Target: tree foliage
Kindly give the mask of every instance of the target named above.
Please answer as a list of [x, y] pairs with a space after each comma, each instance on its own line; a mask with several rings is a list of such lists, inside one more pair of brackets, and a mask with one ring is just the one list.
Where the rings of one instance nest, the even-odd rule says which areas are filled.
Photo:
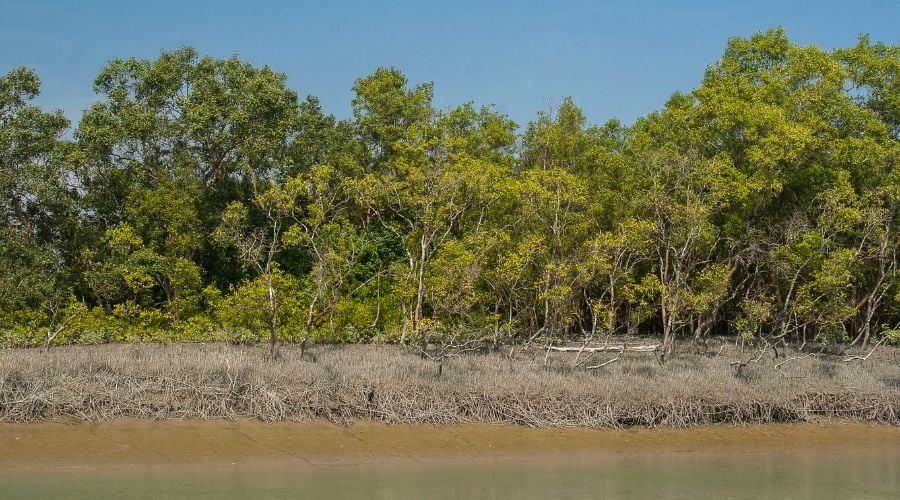
[[[434, 105], [432, 83], [411, 84], [397, 68], [381, 68], [353, 83], [352, 117], [343, 121], [324, 113], [315, 97], [300, 98], [282, 74], [237, 58], [217, 59], [183, 48], [146, 59], [112, 60], [93, 82], [98, 96], [66, 140], [67, 122], [60, 111], [46, 112], [29, 103], [40, 91], [37, 75], [21, 67], [0, 77], [0, 333], [8, 344], [121, 339], [129, 335], [85, 334], [87, 326], [149, 332], [138, 338], [179, 339], [222, 338], [223, 328], [239, 339], [298, 340], [435, 342], [464, 335], [518, 341], [632, 334], [660, 335], [666, 356], [678, 338], [721, 335], [869, 342], [873, 336], [892, 335], [900, 328], [900, 276], [897, 264], [900, 197], [900, 49], [862, 36], [855, 46], [831, 51], [792, 43], [780, 28], [732, 40], [693, 92], [673, 94], [664, 107], [626, 126], [616, 120], [592, 126], [571, 98], [541, 113], [522, 129], [492, 108], [468, 103], [442, 110]], [[69, 334], [59, 334], [73, 316]]]

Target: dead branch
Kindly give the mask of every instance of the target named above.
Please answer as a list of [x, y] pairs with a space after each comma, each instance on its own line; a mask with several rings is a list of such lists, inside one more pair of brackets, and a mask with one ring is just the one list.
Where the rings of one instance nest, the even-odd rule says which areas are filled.
[[763, 338], [764, 345], [758, 352], [756, 357], [750, 359], [746, 361], [735, 361], [730, 363], [731, 367], [737, 365], [736, 373], [739, 375], [742, 369], [747, 366], [751, 363], [758, 363], [770, 346], [769, 341]]
[[657, 349], [658, 344], [650, 345], [643, 345], [627, 346], [624, 344], [619, 345], [611, 345], [595, 347], [575, 347], [559, 346], [555, 347], [551, 346], [547, 349], [558, 352], [577, 352], [575, 353], [586, 352], [591, 353], [598, 352], [621, 351], [624, 349], [625, 351], [640, 352], [651, 352]]
[[814, 353], [810, 353], [802, 356], [795, 356], [789, 357], [780, 362], [775, 364], [774, 366], [776, 370], [780, 370], [780, 367], [787, 363], [791, 361], [807, 358], [815, 355]]
[[621, 356], [626, 350], [626, 347], [623, 343], [622, 348], [617, 356], [608, 360], [603, 362], [596, 365], [586, 366], [584, 370], [591, 370], [598, 369], [615, 362], [619, 360]]
[[598, 369], [617, 361], [620, 359], [620, 356], [616, 356], [616, 357], [603, 362], [596, 365], [587, 366], [586, 365], [585, 370], [591, 370]]
[[72, 321], [78, 314], [77, 310], [69, 316], [54, 330], [48, 330], [47, 335], [47, 340], [45, 350], [48, 352], [54, 339], [63, 331], [70, 321]]
[[849, 357], [843, 360], [845, 362], [849, 362], [858, 360], [860, 361], [864, 361], [868, 360], [873, 353], [888, 339], [885, 337], [875, 344], [871, 350], [864, 356], [860, 356], [858, 355]]

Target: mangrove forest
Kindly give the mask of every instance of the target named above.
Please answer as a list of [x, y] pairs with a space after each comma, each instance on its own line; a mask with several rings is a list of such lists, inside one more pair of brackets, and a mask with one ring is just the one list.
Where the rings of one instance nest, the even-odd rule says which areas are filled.
[[860, 36], [855, 46], [831, 50], [791, 42], [781, 28], [729, 40], [720, 58], [708, 65], [696, 90], [673, 93], [662, 108], [627, 124], [614, 119], [593, 125], [571, 98], [550, 104], [521, 127], [489, 105], [466, 103], [444, 109], [434, 104], [432, 83], [410, 82], [398, 68], [381, 68], [352, 82], [352, 114], [341, 120], [286, 84], [286, 74], [236, 57], [216, 59], [185, 46], [150, 59], [112, 59], [94, 79], [96, 99], [74, 124], [59, 110], [43, 110], [32, 101], [40, 92], [39, 75], [24, 66], [0, 75], [0, 344], [7, 347], [124, 342], [222, 342], [270, 345], [273, 355], [281, 343], [398, 343], [429, 355], [428, 346], [562, 345], [587, 339], [641, 338], [654, 343], [658, 360], [665, 361], [684, 342], [726, 337], [741, 341], [873, 345], [900, 341], [900, 47]]

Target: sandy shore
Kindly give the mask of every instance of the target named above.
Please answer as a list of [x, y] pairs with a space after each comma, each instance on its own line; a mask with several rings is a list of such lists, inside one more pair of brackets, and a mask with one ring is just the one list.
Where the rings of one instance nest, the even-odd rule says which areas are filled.
[[347, 427], [320, 421], [269, 423], [249, 420], [159, 421], [118, 420], [99, 424], [77, 423], [0, 424], [0, 471], [7, 473], [39, 469], [69, 469], [148, 466], [202, 466], [275, 464], [342, 465], [418, 460], [488, 460], [508, 458], [597, 457], [626, 454], [707, 453], [745, 454], [811, 451], [900, 450], [900, 427], [851, 423], [793, 424], [742, 427], [719, 425], [687, 429], [652, 429], [636, 428], [624, 430], [558, 429], [533, 429], [514, 426], [475, 425], [445, 426], [409, 425], [390, 426], [362, 421]]

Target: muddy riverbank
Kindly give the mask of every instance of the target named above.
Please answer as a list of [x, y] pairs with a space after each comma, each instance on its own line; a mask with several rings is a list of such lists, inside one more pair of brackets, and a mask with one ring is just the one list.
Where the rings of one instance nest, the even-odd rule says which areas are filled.
[[394, 425], [366, 422], [338, 425], [323, 421], [265, 423], [257, 420], [149, 421], [125, 419], [99, 423], [0, 424], [0, 485], [4, 499], [161, 498], [219, 499], [268, 498], [500, 499], [587, 498], [672, 499], [769, 498], [816, 499], [825, 498], [892, 499], [900, 489], [900, 427], [841, 422], [752, 426], [714, 425], [690, 429], [636, 428], [622, 430], [538, 429], [512, 425]]
[[218, 466], [266, 464], [320, 465], [382, 463], [386, 461], [540, 459], [633, 455], [692, 454], [763, 454], [797, 452], [847, 452], [871, 450], [900, 450], [900, 427], [851, 423], [807, 424], [786, 424], [744, 427], [717, 425], [688, 429], [652, 429], [636, 428], [625, 430], [559, 429], [534, 429], [508, 425], [453, 425], [449, 426], [403, 425], [394, 426], [360, 421], [347, 426], [322, 421], [266, 423], [254, 420], [160, 421], [119, 420], [94, 424], [80, 423], [0, 424], [0, 467], [2, 471], [123, 467], [144, 466]]

